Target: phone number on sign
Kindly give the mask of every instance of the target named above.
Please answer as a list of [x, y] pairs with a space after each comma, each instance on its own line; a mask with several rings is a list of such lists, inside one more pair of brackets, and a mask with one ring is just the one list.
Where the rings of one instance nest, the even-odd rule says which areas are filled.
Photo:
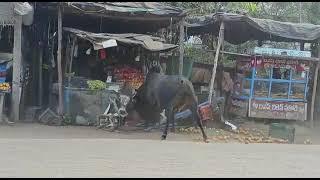
[[300, 109], [299, 108], [297, 104], [273, 104], [266, 102], [264, 104], [260, 104], [255, 102], [253, 102], [252, 107], [258, 110], [262, 110], [279, 111], [292, 111], [296, 112]]

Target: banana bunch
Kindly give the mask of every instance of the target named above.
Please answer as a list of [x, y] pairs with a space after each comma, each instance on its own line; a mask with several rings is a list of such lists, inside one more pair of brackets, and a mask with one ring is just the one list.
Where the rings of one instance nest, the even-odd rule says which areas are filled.
[[89, 87], [90, 90], [101, 90], [106, 89], [106, 83], [99, 80], [88, 80], [87, 83]]
[[9, 91], [10, 90], [10, 86], [9, 83], [0, 83], [0, 91]]

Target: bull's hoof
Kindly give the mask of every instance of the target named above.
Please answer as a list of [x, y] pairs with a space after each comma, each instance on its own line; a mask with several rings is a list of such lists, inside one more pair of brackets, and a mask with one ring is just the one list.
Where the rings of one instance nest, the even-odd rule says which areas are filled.
[[205, 143], [209, 143], [210, 141], [209, 142], [208, 138], [204, 138], [203, 140]]
[[162, 135], [161, 138], [161, 140], [166, 140], [166, 135]]
[[145, 128], [144, 131], [147, 132], [152, 132], [150, 131], [154, 128], [150, 127], [149, 128]]

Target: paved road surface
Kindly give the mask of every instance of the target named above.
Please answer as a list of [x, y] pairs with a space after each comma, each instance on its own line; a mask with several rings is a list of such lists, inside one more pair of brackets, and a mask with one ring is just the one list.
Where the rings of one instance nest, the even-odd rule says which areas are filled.
[[320, 177], [320, 171], [317, 167], [320, 161], [320, 146], [316, 145], [288, 145], [266, 144], [210, 144], [180, 141], [140, 140], [114, 139], [34, 139], [27, 138], [23, 139], [8, 139], [2, 138], [0, 141], [0, 177]]

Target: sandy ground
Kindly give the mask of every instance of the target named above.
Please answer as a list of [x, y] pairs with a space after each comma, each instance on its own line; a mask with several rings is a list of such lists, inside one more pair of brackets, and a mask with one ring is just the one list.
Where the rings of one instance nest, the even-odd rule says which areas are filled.
[[0, 139], [0, 154], [1, 158], [0, 165], [0, 177], [320, 177], [320, 172], [316, 167], [320, 159], [318, 153], [320, 149], [320, 145], [290, 145], [268, 144], [210, 144], [180, 141], [133, 140], [123, 139], [87, 139]]
[[101, 130], [97, 130], [93, 127], [66, 126], [62, 127], [55, 127], [37, 124], [23, 124], [19, 123], [12, 126], [0, 125], [0, 177], [320, 177], [320, 172], [316, 167], [320, 159], [319, 153], [320, 145], [261, 144], [210, 143], [192, 142], [192, 139], [201, 137], [200, 134], [196, 135], [168, 134], [168, 141], [160, 141], [161, 132], [155, 131], [151, 133], [139, 132], [109, 132]]
[[[93, 139], [104, 139], [108, 138], [115, 139], [138, 139], [159, 140], [162, 133], [158, 130], [154, 130], [149, 133], [143, 132], [142, 130], [138, 131], [129, 131], [111, 132], [104, 130], [99, 129], [99, 130], [94, 127], [84, 126], [51, 126], [43, 125], [36, 123], [17, 123], [11, 126], [5, 125], [0, 125], [0, 138], [13, 139], [72, 139], [76, 138]], [[186, 135], [171, 133], [169, 131], [168, 140], [183, 141], [188, 141], [192, 140], [194, 136], [198, 138], [202, 135]]]
[[[290, 124], [286, 124], [293, 126], [295, 129], [295, 144], [304, 144], [304, 141], [308, 139], [312, 141], [312, 144], [320, 144], [320, 126], [316, 126], [316, 127], [312, 129], [305, 126], [305, 124], [301, 123], [300, 124], [296, 123], [292, 123]], [[261, 122], [247, 121], [242, 125], [245, 127], [251, 129], [249, 128], [254, 128], [259, 129], [265, 132], [268, 132], [269, 128], [269, 125], [267, 125]]]
[[[18, 139], [22, 138], [41, 139], [60, 139], [83, 138], [99, 138], [106, 139], [104, 138], [127, 139], [138, 139], [155, 140], [159, 140], [162, 133], [160, 130], [156, 129], [151, 132], [147, 133], [141, 130], [137, 131], [129, 131], [111, 132], [104, 130], [98, 130], [94, 127], [82, 126], [51, 126], [43, 125], [36, 123], [17, 123], [12, 126], [4, 125], [0, 125], [0, 138], [13, 138]], [[303, 144], [306, 139], [310, 139], [312, 142], [312, 144], [320, 144], [320, 128], [316, 128], [312, 129], [299, 125], [295, 125], [296, 131], [295, 140], [295, 144]], [[193, 141], [201, 139], [202, 137], [200, 133], [196, 134], [189, 134], [173, 133], [169, 132], [167, 139], [169, 141]], [[262, 123], [257, 123], [251, 121], [241, 125], [244, 127], [260, 129], [261, 131], [268, 132], [268, 128], [269, 126]], [[212, 133], [207, 132], [208, 136]]]

